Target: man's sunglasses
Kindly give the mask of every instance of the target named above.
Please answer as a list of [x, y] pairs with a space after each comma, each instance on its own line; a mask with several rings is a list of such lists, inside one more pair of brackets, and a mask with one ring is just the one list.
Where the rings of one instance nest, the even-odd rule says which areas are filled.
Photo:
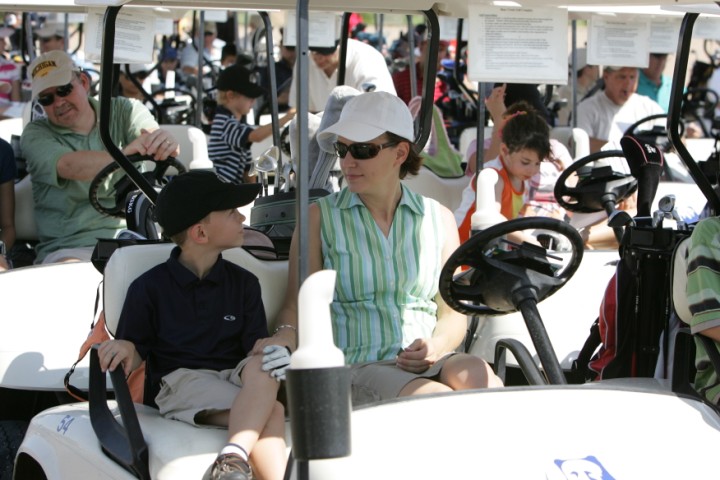
[[61, 98], [66, 97], [72, 93], [74, 86], [72, 82], [63, 86], [57, 87], [55, 93], [51, 93], [45, 94], [38, 96], [38, 103], [43, 106], [47, 107], [53, 104], [55, 100], [55, 95]]
[[355, 160], [360, 160], [371, 159], [377, 156], [383, 148], [391, 147], [396, 145], [400, 142], [394, 141], [379, 145], [371, 143], [354, 143], [349, 145], [339, 142], [335, 142], [333, 145], [337, 156], [342, 159], [350, 152]]

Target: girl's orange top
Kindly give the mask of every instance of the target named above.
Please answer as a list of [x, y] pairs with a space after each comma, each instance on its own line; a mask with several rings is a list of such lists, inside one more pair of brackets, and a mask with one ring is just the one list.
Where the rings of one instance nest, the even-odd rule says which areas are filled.
[[[490, 164], [485, 168], [492, 168], [497, 171], [500, 178], [503, 183], [503, 189], [500, 203], [501, 205], [500, 213], [509, 220], [513, 219], [518, 217], [524, 203], [524, 199], [525, 187], [524, 182], [520, 191], [515, 190], [513, 186], [501, 157], [498, 159], [500, 164], [499, 168]], [[477, 207], [474, 203], [467, 212], [459, 228], [460, 243], [464, 242], [470, 237], [471, 231], [471, 217]], [[474, 176], [471, 185], [473, 190], [476, 191], [476, 179]]]

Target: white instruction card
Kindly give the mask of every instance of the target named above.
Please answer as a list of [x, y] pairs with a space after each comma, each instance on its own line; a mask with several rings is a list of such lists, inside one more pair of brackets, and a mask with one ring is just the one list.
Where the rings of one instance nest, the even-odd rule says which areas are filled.
[[651, 22], [650, 45], [651, 53], [666, 53], [668, 54], [676, 52], [681, 24], [681, 18], [653, 18]]
[[[156, 24], [154, 15], [143, 14], [130, 11], [119, 13], [116, 20], [115, 34], [114, 63], [153, 63], [153, 44]], [[87, 58], [94, 61], [100, 61], [102, 41], [104, 9], [89, 9], [86, 26], [86, 41], [85, 50]]]
[[[309, 11], [308, 28], [308, 45], [315, 47], [331, 47], [335, 45], [335, 42], [339, 37], [338, 15], [332, 12], [325, 12]], [[283, 39], [284, 44], [288, 46], [296, 46], [296, 12], [294, 11], [286, 11]]]
[[500, 7], [469, 4], [469, 39], [468, 78], [474, 82], [499, 82], [567, 84], [567, 59], [568, 45], [567, 32], [568, 14], [565, 8], [550, 8]]
[[[440, 30], [440, 40], [453, 41], [457, 39], [457, 34], [458, 18], [452, 17], [441, 16], [438, 18]], [[464, 19], [462, 34], [462, 40], [468, 41], [468, 23]]]
[[699, 38], [715, 40], [720, 40], [720, 17], [713, 15], [700, 15], [696, 20], [693, 29], [693, 38]]
[[589, 22], [589, 27], [587, 53], [587, 62], [591, 65], [616, 66], [646, 68], [649, 63], [651, 22], [648, 18], [643, 19], [636, 15], [620, 16], [611, 16], [592, 15]]

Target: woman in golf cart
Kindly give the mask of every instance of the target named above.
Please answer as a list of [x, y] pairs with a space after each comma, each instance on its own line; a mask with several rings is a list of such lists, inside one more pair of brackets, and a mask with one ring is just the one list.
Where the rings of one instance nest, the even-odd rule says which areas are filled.
[[[347, 364], [352, 366], [353, 403], [357, 404], [416, 394], [498, 386], [503, 384], [481, 358], [454, 352], [465, 335], [466, 318], [448, 307], [438, 293], [439, 273], [446, 260], [459, 244], [456, 226], [451, 212], [436, 201], [414, 193], [399, 181], [408, 174], [416, 174], [422, 162], [414, 144], [413, 117], [401, 98], [386, 92], [371, 92], [358, 95], [346, 103], [337, 122], [317, 135], [322, 149], [336, 151], [347, 186], [341, 191], [322, 198], [310, 206], [309, 225], [310, 236], [309, 273], [324, 269], [335, 269], [338, 275], [331, 311], [335, 344], [343, 350]], [[299, 249], [296, 230], [291, 246], [288, 290], [278, 322], [295, 326], [297, 320], [297, 276]]]

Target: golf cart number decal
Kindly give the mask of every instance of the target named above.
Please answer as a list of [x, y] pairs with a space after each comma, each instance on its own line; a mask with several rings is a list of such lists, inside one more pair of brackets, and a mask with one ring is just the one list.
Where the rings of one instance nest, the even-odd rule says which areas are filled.
[[58, 426], [57, 427], [57, 431], [63, 433], [63, 436], [67, 431], [70, 425], [74, 420], [74, 417], [70, 416], [71, 415], [66, 415], [60, 422]]
[[569, 480], [573, 479], [582, 480], [615, 480], [613, 476], [607, 471], [596, 457], [592, 456], [588, 456], [584, 458], [574, 459], [558, 459], [553, 462], [560, 470], [565, 477], [559, 477]]

